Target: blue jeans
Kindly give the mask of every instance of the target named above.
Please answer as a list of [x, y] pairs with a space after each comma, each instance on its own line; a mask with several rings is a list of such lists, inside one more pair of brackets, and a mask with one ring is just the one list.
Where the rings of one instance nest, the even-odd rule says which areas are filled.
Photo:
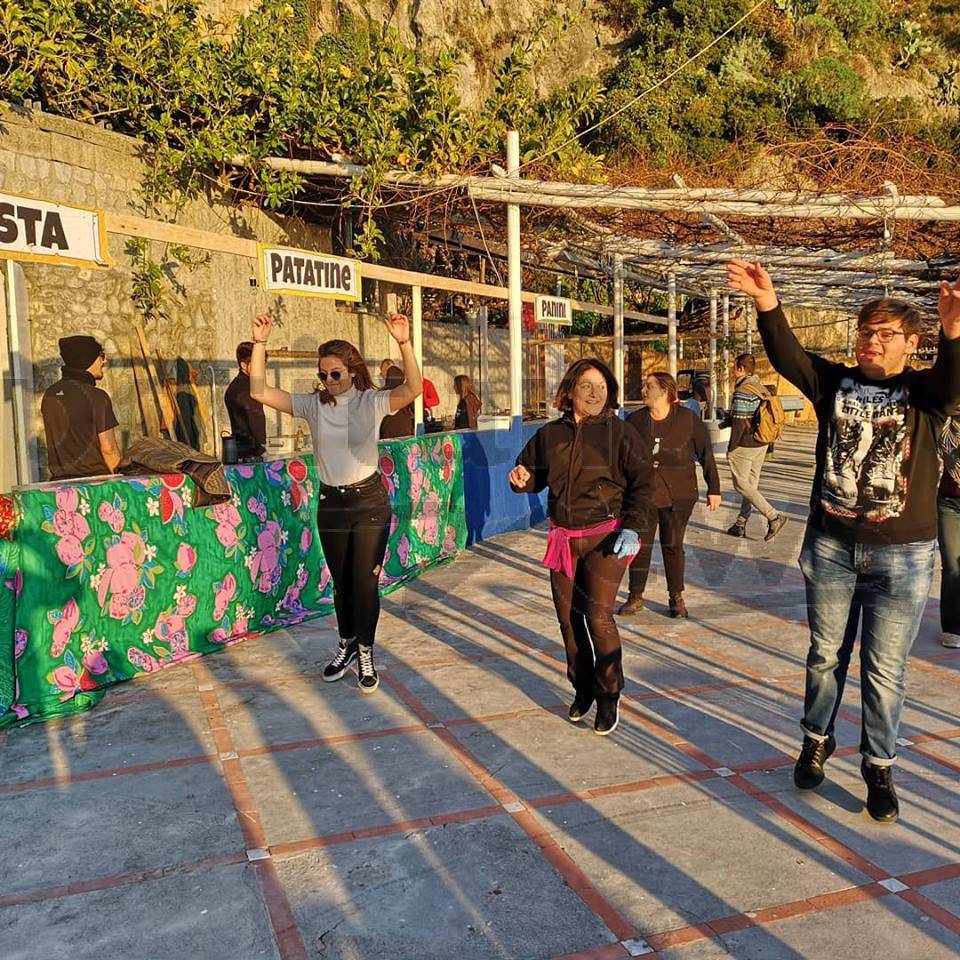
[[941, 631], [960, 635], [960, 497], [943, 497], [938, 497], [938, 526], [941, 561], [940, 618]]
[[905, 693], [906, 662], [919, 628], [932, 581], [936, 540], [903, 544], [881, 545], [849, 544], [808, 526], [800, 556], [800, 566], [805, 578], [811, 641], [807, 659], [804, 716], [801, 724], [806, 734], [820, 740], [831, 734], [841, 700], [856, 631], [857, 613], [861, 619], [861, 688], [862, 710], [861, 752], [872, 764], [890, 765], [896, 757], [896, 742]]

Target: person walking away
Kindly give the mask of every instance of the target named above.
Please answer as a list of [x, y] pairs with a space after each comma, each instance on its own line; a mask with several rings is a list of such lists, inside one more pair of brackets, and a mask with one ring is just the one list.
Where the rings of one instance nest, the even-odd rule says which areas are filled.
[[650, 570], [654, 538], [658, 529], [668, 589], [670, 617], [687, 618], [688, 612], [683, 598], [685, 561], [684, 542], [686, 527], [699, 496], [695, 466], [699, 462], [708, 488], [707, 501], [709, 511], [716, 511], [721, 503], [719, 474], [715, 461], [708, 431], [699, 414], [678, 403], [677, 383], [669, 373], [655, 372], [645, 378], [642, 394], [647, 408], [638, 410], [627, 418], [627, 424], [637, 432], [652, 463], [654, 474], [654, 499], [640, 533], [641, 548], [629, 571], [629, 592], [627, 600], [618, 610], [619, 615], [632, 615], [644, 608], [644, 592]]
[[409, 321], [404, 315], [392, 314], [383, 320], [389, 333], [400, 347], [407, 379], [389, 392], [375, 389], [366, 365], [355, 345], [337, 338], [318, 345], [319, 388], [312, 393], [292, 393], [266, 385], [266, 343], [274, 321], [268, 314], [256, 317], [252, 326], [253, 349], [250, 364], [251, 398], [281, 412], [305, 419], [312, 434], [315, 463], [320, 482], [318, 494], [318, 534], [330, 572], [340, 641], [336, 654], [323, 670], [323, 681], [332, 682], [341, 679], [350, 665], [356, 660], [359, 690], [370, 694], [380, 685], [372, 654], [380, 611], [379, 576], [389, 535], [391, 507], [379, 470], [377, 440], [382, 419], [412, 403], [421, 391], [421, 378], [410, 341]]
[[621, 640], [612, 609], [625, 569], [640, 548], [639, 533], [652, 499], [652, 471], [637, 434], [618, 415], [618, 385], [610, 370], [598, 359], [580, 359], [568, 368], [558, 388], [555, 405], [562, 415], [539, 429], [522, 450], [508, 479], [516, 493], [536, 493], [547, 488], [550, 526], [544, 565], [549, 567], [553, 599], [567, 658], [567, 674], [576, 694], [567, 716], [577, 724], [596, 702], [595, 733], [609, 736], [619, 723], [619, 700], [623, 685]]
[[105, 350], [93, 336], [75, 335], [61, 338], [58, 343], [62, 361], [61, 378], [44, 392], [41, 402], [41, 414], [44, 425], [50, 478], [56, 480], [100, 476], [114, 473], [122, 460], [115, 433], [118, 423], [109, 394], [96, 385], [103, 380], [107, 360]]
[[252, 341], [243, 341], [236, 347], [236, 359], [240, 371], [228, 386], [224, 395], [224, 401], [230, 421], [232, 434], [236, 442], [238, 458], [242, 461], [259, 461], [266, 451], [266, 420], [263, 405], [252, 398], [250, 394], [250, 361], [254, 345]]
[[751, 297], [757, 306], [759, 331], [773, 367], [811, 400], [818, 418], [816, 461], [808, 523], [799, 559], [805, 582], [810, 633], [802, 727], [804, 739], [793, 775], [798, 789], [815, 789], [824, 780], [824, 765], [837, 746], [832, 726], [842, 698], [849, 653], [843, 645], [852, 641], [859, 607], [862, 719], [860, 748], [862, 775], [867, 787], [867, 811], [876, 821], [893, 822], [900, 812], [892, 775], [905, 690], [906, 665], [931, 587], [937, 531], [936, 499], [939, 477], [937, 442], [948, 417], [960, 405], [960, 285], [941, 284], [939, 303], [941, 334], [934, 368], [916, 371], [907, 364], [917, 348], [923, 317], [913, 305], [889, 298], [870, 301], [859, 310], [854, 367], [832, 362], [802, 348], [783, 314], [770, 274], [759, 264], [735, 259], [728, 267], [730, 287]]
[[468, 376], [460, 374], [454, 377], [454, 386], [455, 392], [459, 399], [454, 422], [454, 429], [471, 429], [476, 430], [478, 426], [478, 417], [481, 411], [481, 402], [475, 391], [472, 380]]
[[729, 415], [731, 431], [727, 455], [735, 491], [742, 497], [737, 518], [727, 532], [737, 538], [745, 538], [748, 519], [754, 508], [767, 519], [768, 525], [765, 540], [772, 540], [787, 522], [786, 516], [774, 509], [759, 491], [759, 480], [769, 445], [755, 438], [754, 427], [762, 399], [766, 392], [756, 373], [756, 359], [752, 354], [744, 353], [735, 357], [735, 386]]
[[941, 646], [953, 649], [960, 648], [960, 417], [951, 417], [945, 423], [939, 438], [939, 451], [943, 467], [937, 498], [938, 516], [938, 539], [941, 562], [940, 608]]

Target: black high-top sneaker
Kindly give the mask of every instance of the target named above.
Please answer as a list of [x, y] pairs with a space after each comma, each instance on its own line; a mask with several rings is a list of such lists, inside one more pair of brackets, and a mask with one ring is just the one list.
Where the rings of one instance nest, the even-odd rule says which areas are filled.
[[581, 692], [577, 691], [575, 698], [569, 709], [568, 718], [572, 723], [577, 723], [586, 716], [592, 706], [594, 701], [594, 697], [592, 693]]
[[868, 789], [868, 795], [866, 805], [868, 813], [874, 820], [884, 823], [892, 823], [897, 820], [899, 813], [899, 805], [892, 777], [892, 765], [878, 765], [870, 763], [864, 758], [861, 763], [861, 773]]
[[380, 681], [373, 662], [373, 646], [358, 646], [358, 686], [362, 693], [372, 693], [378, 688]]
[[324, 669], [321, 678], [326, 682], [332, 682], [340, 680], [357, 657], [358, 653], [356, 640], [347, 640], [341, 639], [337, 653]]
[[603, 736], [611, 734], [616, 728], [619, 722], [619, 695], [601, 695], [597, 695], [597, 705], [594, 730], [596, 734]]
[[746, 538], [746, 520], [739, 518], [725, 531], [730, 535], [739, 538]]
[[825, 776], [823, 767], [826, 761], [836, 749], [836, 739], [830, 734], [825, 740], [818, 740], [808, 736], [804, 737], [800, 755], [796, 763], [794, 771], [794, 781], [797, 788], [806, 790], [815, 788], [821, 784]]

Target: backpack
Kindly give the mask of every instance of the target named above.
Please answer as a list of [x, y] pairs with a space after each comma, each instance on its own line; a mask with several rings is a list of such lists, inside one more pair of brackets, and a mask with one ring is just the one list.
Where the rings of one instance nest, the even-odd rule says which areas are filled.
[[758, 443], [767, 444], [773, 443], [781, 438], [785, 422], [785, 414], [781, 403], [778, 397], [772, 394], [764, 387], [757, 388], [747, 384], [746, 389], [761, 400], [752, 422], [752, 436]]

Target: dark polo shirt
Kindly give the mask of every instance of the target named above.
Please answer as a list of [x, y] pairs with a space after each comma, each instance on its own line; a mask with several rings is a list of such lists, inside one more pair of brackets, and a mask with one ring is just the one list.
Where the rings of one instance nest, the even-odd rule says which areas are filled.
[[41, 409], [47, 442], [49, 471], [52, 479], [59, 479], [102, 475], [110, 472], [102, 457], [98, 435], [118, 426], [109, 395], [95, 386], [94, 377], [87, 372], [63, 367], [62, 378], [46, 390], [42, 398]]

